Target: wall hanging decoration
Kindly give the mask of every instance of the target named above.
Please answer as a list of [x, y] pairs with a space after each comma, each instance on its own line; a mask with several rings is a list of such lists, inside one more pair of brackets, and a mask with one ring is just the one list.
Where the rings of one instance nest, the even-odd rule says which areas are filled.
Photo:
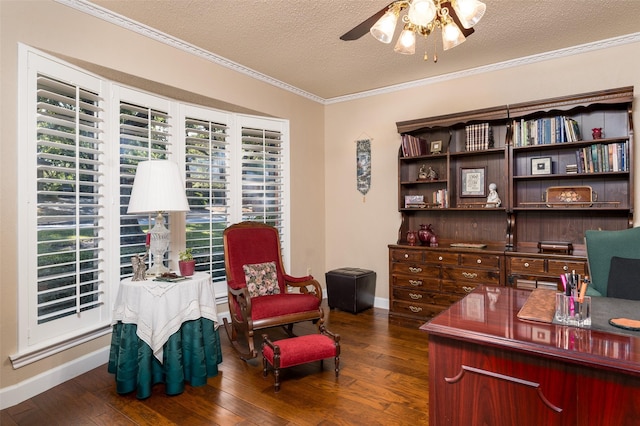
[[357, 147], [356, 153], [357, 161], [357, 188], [359, 192], [363, 194], [363, 202], [365, 201], [365, 197], [369, 190], [371, 185], [371, 138], [358, 140], [356, 141]]

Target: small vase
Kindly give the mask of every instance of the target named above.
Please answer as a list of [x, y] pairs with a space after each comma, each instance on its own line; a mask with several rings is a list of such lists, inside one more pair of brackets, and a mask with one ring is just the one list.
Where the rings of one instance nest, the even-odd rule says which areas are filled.
[[601, 139], [603, 136], [602, 132], [602, 128], [593, 128], [592, 131], [592, 135], [593, 139]]
[[438, 247], [438, 240], [436, 235], [434, 234], [432, 234], [430, 240], [430, 246], [433, 247]]
[[416, 242], [418, 239], [417, 232], [415, 231], [408, 231], [407, 234], [407, 241], [410, 246], [415, 246]]
[[418, 237], [422, 244], [423, 245], [428, 246], [430, 242], [432, 233], [431, 233], [430, 229], [431, 225], [425, 225], [421, 224], [420, 226], [420, 230], [418, 232]]

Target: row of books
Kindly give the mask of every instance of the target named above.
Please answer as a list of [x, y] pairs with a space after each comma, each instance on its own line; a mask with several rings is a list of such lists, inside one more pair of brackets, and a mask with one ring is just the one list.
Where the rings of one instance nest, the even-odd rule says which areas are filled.
[[489, 123], [479, 123], [465, 126], [466, 139], [465, 148], [468, 151], [472, 151], [485, 150], [493, 147], [494, 145], [492, 128], [490, 127]]
[[427, 140], [422, 138], [407, 134], [402, 134], [402, 149], [403, 157], [411, 157], [424, 155], [428, 155], [427, 146]]
[[[620, 143], [600, 144], [595, 144], [576, 150], [577, 173], [590, 173], [609, 172], [628, 171], [629, 168], [628, 161], [629, 156], [627, 143], [621, 141]], [[570, 173], [570, 169], [569, 166], [567, 172]]]
[[449, 206], [447, 189], [440, 189], [438, 190], [433, 192], [433, 201], [435, 205], [436, 203], [436, 207], [443, 208], [448, 208]]
[[565, 142], [573, 142], [581, 140], [580, 130], [577, 121], [569, 117], [563, 116], [557, 116], [555, 117], [543, 118], [531, 120], [526, 120], [522, 119], [513, 121], [513, 143], [515, 147], [519, 147], [535, 145], [560, 143]]

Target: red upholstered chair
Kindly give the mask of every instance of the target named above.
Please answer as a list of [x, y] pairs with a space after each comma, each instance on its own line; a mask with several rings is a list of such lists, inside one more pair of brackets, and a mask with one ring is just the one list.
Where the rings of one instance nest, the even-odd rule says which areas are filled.
[[[254, 331], [277, 326], [284, 326], [289, 335], [293, 337], [293, 323], [311, 320], [321, 325], [323, 321], [323, 311], [320, 305], [322, 300], [322, 287], [312, 276], [294, 277], [286, 274], [282, 262], [280, 241], [277, 229], [269, 225], [256, 222], [242, 222], [230, 226], [223, 232], [225, 263], [228, 291], [228, 299], [231, 322], [224, 318], [225, 329], [233, 346], [240, 354], [240, 358], [245, 360], [257, 357], [254, 341]], [[238, 340], [239, 335], [244, 337], [248, 346], [248, 353]]]

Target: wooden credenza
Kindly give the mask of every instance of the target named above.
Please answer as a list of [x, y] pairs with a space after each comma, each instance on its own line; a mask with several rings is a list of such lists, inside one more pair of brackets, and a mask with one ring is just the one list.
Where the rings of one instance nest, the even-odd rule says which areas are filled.
[[389, 314], [391, 318], [425, 321], [435, 316], [472, 291], [481, 283], [494, 286], [504, 285], [504, 253], [497, 247], [484, 250], [461, 250], [457, 249], [399, 245], [389, 245], [390, 307]]
[[637, 425], [640, 418], [640, 336], [634, 336], [551, 324], [522, 321], [516, 316], [531, 291], [502, 287], [479, 286], [463, 299], [420, 328], [429, 334], [429, 422], [430, 426], [447, 425], [591, 425]]

